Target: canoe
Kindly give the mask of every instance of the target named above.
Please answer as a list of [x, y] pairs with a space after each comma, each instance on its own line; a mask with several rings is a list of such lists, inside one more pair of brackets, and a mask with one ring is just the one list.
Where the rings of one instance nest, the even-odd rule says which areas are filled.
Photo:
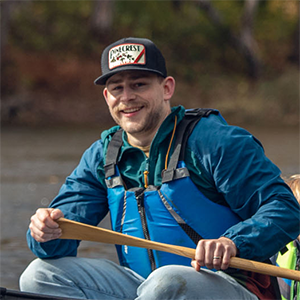
[[13, 290], [10, 290], [3, 287], [0, 287], [0, 299], [13, 300], [33, 299], [33, 300], [37, 299], [44, 300], [76, 300], [76, 299], [61, 297], [51, 296], [33, 293], [30, 293]]

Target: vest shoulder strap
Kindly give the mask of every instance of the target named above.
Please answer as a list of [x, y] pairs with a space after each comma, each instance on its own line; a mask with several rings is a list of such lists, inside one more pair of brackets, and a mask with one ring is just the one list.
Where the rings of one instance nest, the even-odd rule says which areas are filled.
[[122, 136], [123, 130], [119, 129], [113, 136], [111, 140], [108, 145], [106, 156], [106, 161], [104, 166], [105, 176], [106, 179], [115, 175], [116, 170], [115, 169], [117, 162], [120, 150], [121, 147], [123, 143]]
[[201, 120], [202, 117], [208, 117], [211, 113], [218, 114], [217, 110], [205, 108], [198, 108], [196, 109], [187, 110], [183, 119], [178, 126], [177, 131], [177, 136], [175, 142], [174, 151], [171, 157], [169, 162], [168, 167], [163, 173], [162, 178], [162, 183], [171, 181], [177, 177], [176, 172], [177, 166], [179, 161], [183, 161], [184, 160], [186, 144], [189, 137], [197, 123]]

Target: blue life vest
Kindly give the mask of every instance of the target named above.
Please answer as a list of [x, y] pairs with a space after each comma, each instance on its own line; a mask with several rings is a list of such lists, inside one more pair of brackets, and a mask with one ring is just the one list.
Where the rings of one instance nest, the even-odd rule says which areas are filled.
[[[117, 165], [119, 151], [123, 143], [122, 138], [122, 130], [115, 133], [110, 142], [107, 150], [105, 170], [108, 193], [108, 200], [111, 217], [112, 229], [121, 233], [158, 242], [194, 248], [198, 241], [203, 238], [208, 239], [218, 238], [229, 228], [242, 220], [227, 207], [213, 202], [206, 198], [198, 189], [189, 177], [189, 172], [183, 160], [185, 147], [188, 138], [194, 127], [202, 117], [206, 117], [211, 113], [219, 113], [214, 110], [197, 109], [186, 112], [185, 116], [176, 129], [177, 135], [174, 147], [174, 151], [170, 159], [167, 169], [162, 172], [162, 186], [135, 187], [126, 191]], [[154, 269], [165, 265], [174, 264], [190, 266], [191, 259], [160, 251], [117, 245], [116, 247], [121, 265], [128, 267], [146, 278]]]

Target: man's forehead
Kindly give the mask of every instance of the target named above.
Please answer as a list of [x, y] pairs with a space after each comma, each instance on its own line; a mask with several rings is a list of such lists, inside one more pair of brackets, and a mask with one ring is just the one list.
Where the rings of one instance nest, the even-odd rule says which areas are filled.
[[120, 72], [112, 76], [107, 80], [107, 84], [111, 84], [114, 83], [119, 82], [125, 79], [129, 79], [133, 80], [141, 78], [145, 78], [154, 77], [157, 75], [153, 73], [146, 71], [122, 71], [124, 72]]

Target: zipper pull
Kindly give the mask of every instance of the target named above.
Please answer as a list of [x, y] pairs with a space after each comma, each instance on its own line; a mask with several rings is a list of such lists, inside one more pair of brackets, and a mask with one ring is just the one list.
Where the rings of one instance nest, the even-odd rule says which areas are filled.
[[148, 178], [149, 170], [148, 172], [149, 166], [149, 160], [147, 157], [146, 162], [146, 168], [144, 172], [143, 171], [144, 177], [144, 187], [147, 188], [148, 186]]
[[144, 173], [144, 187], [147, 188], [148, 186], [148, 176], [149, 172], [145, 170]]

